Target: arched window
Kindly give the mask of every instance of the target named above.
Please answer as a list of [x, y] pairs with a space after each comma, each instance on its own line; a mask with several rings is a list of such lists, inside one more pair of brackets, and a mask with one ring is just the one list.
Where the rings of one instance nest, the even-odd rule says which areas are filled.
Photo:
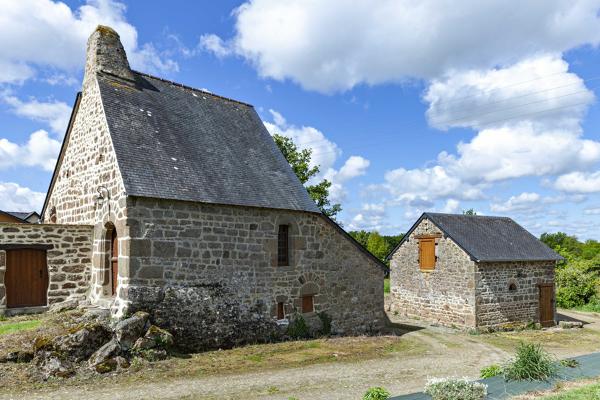
[[517, 290], [517, 286], [516, 283], [512, 282], [509, 285], [509, 291], [515, 291]]
[[118, 268], [119, 248], [119, 244], [117, 232], [116, 228], [112, 224], [108, 224], [106, 230], [106, 241], [107, 245], [106, 254], [108, 262], [107, 264], [108, 270], [107, 272], [110, 278], [109, 279], [111, 287], [111, 295], [115, 296], [117, 294], [118, 278]]

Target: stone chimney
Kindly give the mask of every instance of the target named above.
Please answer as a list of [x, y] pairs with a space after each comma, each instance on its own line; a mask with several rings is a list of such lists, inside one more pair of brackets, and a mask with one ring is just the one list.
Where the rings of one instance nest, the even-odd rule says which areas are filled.
[[84, 83], [84, 87], [90, 79], [95, 77], [96, 72], [103, 71], [117, 76], [121, 78], [134, 81], [134, 77], [129, 65], [126, 54], [117, 32], [108, 26], [99, 25], [88, 39]]

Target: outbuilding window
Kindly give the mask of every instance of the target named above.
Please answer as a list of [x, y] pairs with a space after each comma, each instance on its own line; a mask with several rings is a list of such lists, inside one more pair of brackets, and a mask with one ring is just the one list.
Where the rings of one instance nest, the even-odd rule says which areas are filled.
[[515, 291], [517, 290], [517, 286], [515, 282], [509, 284], [509, 291]]
[[281, 320], [285, 318], [284, 303], [282, 302], [278, 302], [277, 305], [277, 319], [280, 320]]
[[278, 256], [277, 260], [278, 262], [277, 266], [288, 266], [290, 257], [289, 256], [289, 225], [279, 225], [278, 234]]
[[436, 245], [435, 238], [420, 238], [419, 241], [419, 257], [420, 269], [423, 271], [431, 271], [435, 269], [436, 263]]

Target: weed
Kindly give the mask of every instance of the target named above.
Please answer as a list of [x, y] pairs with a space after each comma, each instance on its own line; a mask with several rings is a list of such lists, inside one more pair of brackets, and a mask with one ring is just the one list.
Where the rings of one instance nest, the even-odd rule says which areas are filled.
[[482, 368], [480, 372], [480, 377], [484, 379], [489, 378], [503, 374], [503, 370], [502, 367], [496, 364], [492, 364], [492, 365]]
[[557, 371], [557, 364], [553, 356], [546, 351], [538, 344], [526, 343], [522, 342], [518, 345], [515, 358], [508, 363], [504, 369], [505, 377], [507, 381], [516, 380], [547, 380], [555, 375]]
[[270, 386], [269, 388], [268, 386], [267, 393], [270, 395], [276, 394], [280, 392], [279, 388], [278, 388], [274, 386]]
[[564, 359], [560, 361], [560, 365], [564, 367], [573, 368], [575, 368], [579, 366], [580, 365], [579, 361], [578, 361], [574, 359]]
[[385, 400], [389, 399], [390, 395], [390, 394], [387, 390], [382, 387], [373, 387], [368, 389], [366, 393], [364, 394], [362, 399], [365, 400]]

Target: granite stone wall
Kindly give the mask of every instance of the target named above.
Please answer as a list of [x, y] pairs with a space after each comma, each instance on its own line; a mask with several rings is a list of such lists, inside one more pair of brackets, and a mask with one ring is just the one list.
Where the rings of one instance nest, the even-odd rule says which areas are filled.
[[[452, 325], [470, 327], [475, 327], [475, 264], [465, 252], [451, 239], [443, 236], [442, 232], [428, 219], [423, 219], [410, 236], [394, 254], [390, 264], [391, 310], [405, 316], [419, 318], [445, 325]], [[419, 244], [418, 239], [419, 235], [437, 235], [436, 246], [437, 263], [434, 270], [425, 272], [420, 270], [419, 259]]]
[[553, 261], [538, 261], [536, 262], [509, 262], [479, 263], [476, 267], [475, 279], [476, 283], [477, 327], [492, 327], [517, 323], [539, 322], [539, 284], [554, 283], [554, 270], [555, 266]]
[[[219, 285], [237, 298], [235, 302], [243, 310], [260, 310], [275, 319], [277, 303], [282, 301], [287, 315], [301, 310], [301, 295], [314, 295], [314, 312], [325, 312], [333, 319], [332, 326], [334, 331], [341, 334], [364, 333], [378, 331], [384, 323], [383, 286], [384, 270], [320, 215], [302, 212], [136, 198], [128, 198], [127, 210], [130, 239], [128, 277], [122, 281], [120, 298], [125, 299], [120, 314], [156, 301], [148, 297], [149, 288]], [[289, 266], [277, 266], [277, 233], [279, 224], [289, 224], [291, 257]]]
[[0, 223], [0, 313], [6, 308], [6, 292], [4, 284], [4, 275], [7, 269], [6, 260], [6, 252], [12, 249], [27, 248], [35, 248], [46, 249], [49, 280], [49, 284], [47, 296], [49, 305], [61, 302], [71, 298], [84, 300], [89, 290], [92, 247], [92, 227], [83, 225], [52, 225], [30, 224], [12, 224]]

